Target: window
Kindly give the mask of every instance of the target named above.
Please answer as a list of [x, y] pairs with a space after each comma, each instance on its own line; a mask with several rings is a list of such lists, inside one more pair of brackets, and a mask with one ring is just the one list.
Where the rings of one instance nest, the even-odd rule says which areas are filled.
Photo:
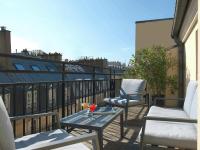
[[21, 64], [14, 64], [16, 69], [19, 70], [25, 70], [24, 66]]
[[46, 66], [47, 70], [52, 72], [56, 70], [55, 69], [49, 66]]
[[38, 66], [34, 65], [32, 67], [31, 65], [32, 70], [36, 71], [40, 71], [40, 68]]

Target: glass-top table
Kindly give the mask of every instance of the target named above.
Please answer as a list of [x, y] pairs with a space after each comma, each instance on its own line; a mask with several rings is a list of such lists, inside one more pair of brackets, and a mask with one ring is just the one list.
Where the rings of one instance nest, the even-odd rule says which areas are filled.
[[121, 137], [123, 137], [124, 130], [123, 119], [123, 110], [122, 108], [114, 107], [99, 107], [101, 108], [97, 108], [97, 110], [93, 113], [95, 114], [89, 113], [88, 114], [88, 110], [83, 110], [61, 119], [60, 122], [61, 122], [61, 126], [66, 126], [74, 128], [78, 128], [87, 129], [91, 131], [93, 130], [97, 132], [98, 134], [99, 141], [100, 147], [101, 150], [103, 149], [103, 129], [111, 123], [116, 117], [120, 116], [120, 127]]

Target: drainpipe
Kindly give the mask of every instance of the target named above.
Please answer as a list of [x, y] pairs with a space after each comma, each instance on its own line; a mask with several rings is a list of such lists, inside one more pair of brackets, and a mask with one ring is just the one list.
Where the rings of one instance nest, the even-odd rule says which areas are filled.
[[174, 19], [172, 30], [172, 31], [171, 35], [174, 40], [176, 43], [178, 47], [178, 64], [179, 69], [178, 90], [178, 96], [180, 97], [184, 97], [185, 93], [185, 57], [184, 44], [179, 38], [179, 34], [185, 17], [187, 10], [188, 5], [189, 7], [189, 2], [192, 2], [188, 0], [176, 0], [176, 6], [175, 10]]
[[174, 40], [176, 43], [178, 47], [178, 69], [179, 67], [178, 74], [178, 96], [183, 98], [184, 96], [185, 90], [184, 86], [185, 88], [185, 54], [183, 41], [182, 43], [177, 36], [172, 37], [174, 38]]

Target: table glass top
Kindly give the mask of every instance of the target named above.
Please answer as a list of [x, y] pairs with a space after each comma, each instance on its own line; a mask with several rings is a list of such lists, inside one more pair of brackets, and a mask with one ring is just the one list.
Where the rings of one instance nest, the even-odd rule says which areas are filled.
[[97, 107], [97, 110], [95, 110], [94, 114], [90, 113], [88, 113], [88, 110], [83, 110], [61, 119], [61, 125], [74, 125], [85, 126], [102, 127], [109, 123], [117, 116], [123, 112], [123, 110], [122, 108], [112, 107]]

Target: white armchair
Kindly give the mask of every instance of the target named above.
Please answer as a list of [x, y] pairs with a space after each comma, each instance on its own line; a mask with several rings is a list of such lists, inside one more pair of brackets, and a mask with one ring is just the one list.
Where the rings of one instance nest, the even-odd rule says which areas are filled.
[[190, 81], [188, 85], [185, 99], [183, 109], [167, 108], [165, 108], [154, 106], [151, 107], [148, 113], [144, 118], [144, 124], [139, 136], [138, 137], [141, 144], [141, 149], [143, 149], [144, 148], [146, 144], [154, 145], [171, 147], [189, 149], [197, 149], [197, 108], [198, 94], [197, 81]]
[[[64, 149], [75, 150], [81, 149], [82, 150], [88, 150], [90, 149], [80, 142], [91, 140], [92, 140], [93, 144], [93, 149], [95, 150], [99, 150], [99, 146], [97, 134], [95, 132], [88, 134], [83, 135], [74, 137], [66, 132], [65, 130], [61, 129], [60, 130], [60, 125], [58, 116], [54, 113], [55, 112], [30, 115], [11, 117], [9, 118], [8, 114], [4, 105], [2, 98], [0, 96], [0, 150], [30, 150], [34, 149], [41, 150], [47, 150], [51, 149], [64, 150]], [[49, 115], [56, 116], [57, 120], [57, 125], [58, 129], [46, 132], [43, 132], [24, 136], [20, 138], [14, 139], [13, 129], [10, 120], [17, 120], [29, 118], [37, 118], [43, 116], [51, 116]]]
[[104, 101], [108, 104], [116, 106], [123, 107], [125, 110], [125, 122], [127, 122], [128, 111], [128, 107], [139, 105], [142, 105], [146, 103], [144, 102], [148, 102], [148, 106], [149, 104], [149, 96], [146, 91], [146, 81], [141, 79], [123, 79], [121, 85], [120, 93], [119, 97], [109, 98], [105, 98]]

